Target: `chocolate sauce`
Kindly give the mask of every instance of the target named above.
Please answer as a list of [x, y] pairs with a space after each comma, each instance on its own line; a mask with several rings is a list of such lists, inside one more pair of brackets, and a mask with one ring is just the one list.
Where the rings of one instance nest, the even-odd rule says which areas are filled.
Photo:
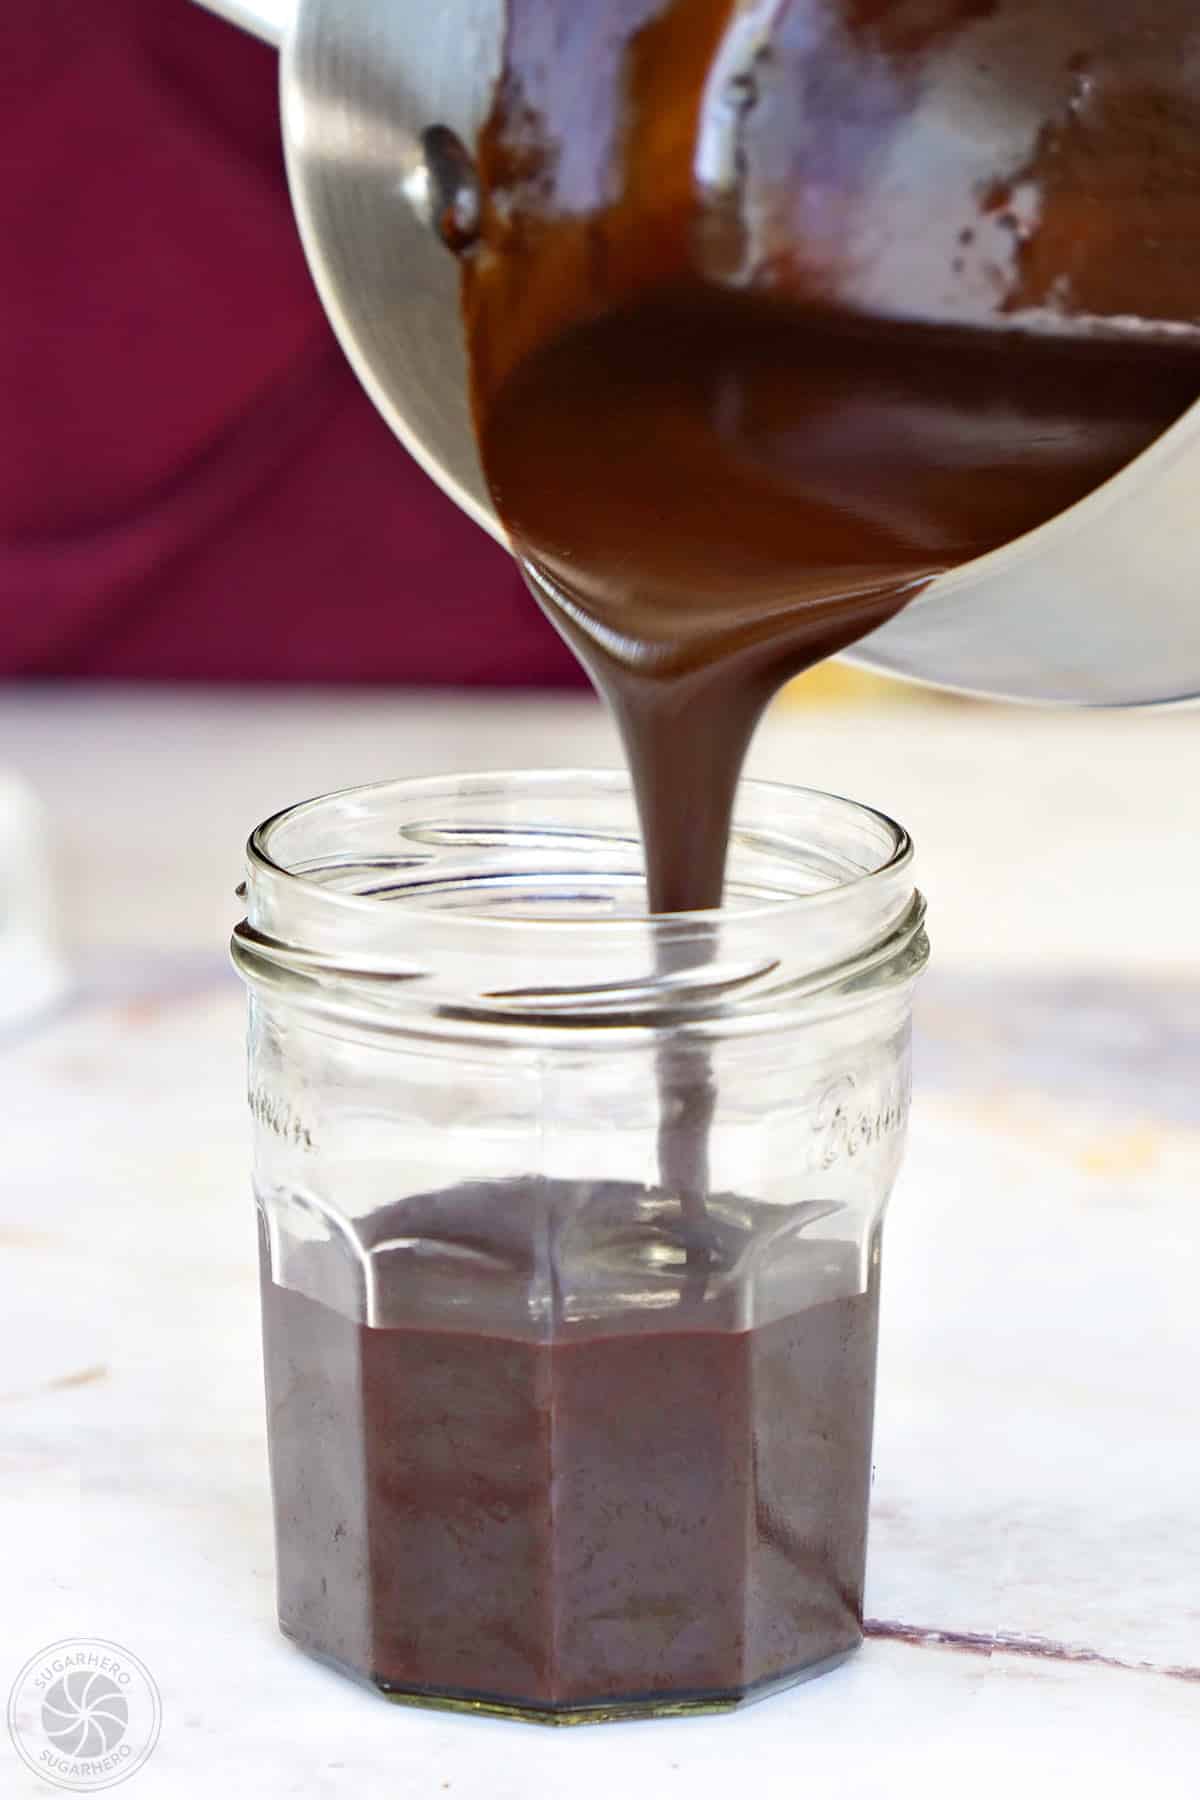
[[[860, 1642], [878, 1289], [821, 1301], [750, 1330], [737, 1329], [730, 1291], [680, 1293], [659, 1313], [618, 1312], [608, 1324], [559, 1318], [553, 1342], [453, 1324], [453, 1306], [439, 1319], [430, 1281], [406, 1288], [401, 1275], [376, 1304], [411, 1324], [365, 1326], [325, 1303], [271, 1281], [264, 1239], [263, 1305], [281, 1625], [298, 1643], [394, 1692], [520, 1706], [549, 1714], [657, 1701], [729, 1701], [842, 1657]], [[403, 1229], [425, 1208], [473, 1235], [559, 1208], [576, 1219], [589, 1205], [632, 1215], [647, 1196], [610, 1185], [588, 1193], [535, 1183], [468, 1188], [408, 1204]]]
[[727, 0], [510, 1], [504, 77], [479, 147], [483, 235], [463, 266], [479, 444], [487, 480], [537, 598], [587, 667], [619, 724], [639, 800], [652, 911], [709, 908], [719, 903], [733, 792], [756, 721], [781, 682], [875, 629], [939, 575], [1043, 524], [1121, 469], [1200, 395], [1200, 25], [1192, 0], [1131, 8], [1114, 0], [798, 0], [758, 10], [770, 27], [734, 59], [720, 47], [735, 10]]
[[533, 590], [600, 686], [619, 723], [638, 792], [653, 911], [689, 910], [719, 904], [732, 801], [745, 752], [763, 707], [784, 680], [882, 624], [933, 575], [1009, 541], [1082, 497], [1136, 454], [1181, 409], [1180, 362], [1166, 350], [1036, 340], [1006, 342], [992, 334], [797, 316], [775, 301], [678, 286], [567, 331], [520, 364], [486, 411], [482, 447], [494, 497], [522, 554]]

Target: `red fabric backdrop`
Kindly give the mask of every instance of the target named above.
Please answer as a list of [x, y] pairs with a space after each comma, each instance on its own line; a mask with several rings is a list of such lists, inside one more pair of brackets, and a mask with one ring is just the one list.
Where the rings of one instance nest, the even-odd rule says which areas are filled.
[[525, 592], [509, 559], [439, 493], [379, 420], [341, 357], [315, 297], [291, 219], [279, 149], [274, 54], [184, 0], [25, 0], [6, 9], [0, 55], [0, 675], [538, 683], [578, 680], [575, 664]]

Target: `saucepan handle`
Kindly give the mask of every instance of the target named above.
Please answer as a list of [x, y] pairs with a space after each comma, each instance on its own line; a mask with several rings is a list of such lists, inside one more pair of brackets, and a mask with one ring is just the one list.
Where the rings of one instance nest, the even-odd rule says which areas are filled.
[[280, 47], [295, 15], [298, 0], [198, 0], [199, 4], [276, 47]]

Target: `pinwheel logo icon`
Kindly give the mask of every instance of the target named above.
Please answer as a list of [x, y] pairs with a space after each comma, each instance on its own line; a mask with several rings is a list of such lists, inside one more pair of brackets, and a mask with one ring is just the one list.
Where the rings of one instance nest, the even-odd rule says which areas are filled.
[[161, 1722], [161, 1704], [157, 1688], [145, 1665], [132, 1653], [106, 1639], [77, 1638], [50, 1645], [31, 1658], [17, 1676], [9, 1695], [8, 1724], [13, 1744], [23, 1761], [46, 1781], [71, 1791], [88, 1792], [116, 1785], [138, 1772], [154, 1749]]

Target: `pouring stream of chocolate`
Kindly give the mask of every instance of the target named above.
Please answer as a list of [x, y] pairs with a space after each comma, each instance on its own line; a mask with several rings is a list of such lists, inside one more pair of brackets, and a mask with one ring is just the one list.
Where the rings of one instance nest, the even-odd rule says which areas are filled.
[[[1148, 27], [1108, 0], [854, 0], [742, 6], [760, 28], [748, 58], [713, 92], [714, 67], [738, 7], [729, 0], [510, 1], [505, 73], [479, 147], [484, 236], [465, 263], [464, 294], [479, 441], [487, 481], [536, 597], [584, 663], [617, 718], [635, 784], [655, 913], [719, 905], [733, 798], [744, 756], [763, 708], [785, 680], [874, 630], [939, 574], [1023, 535], [1086, 495], [1157, 437], [1200, 393], [1200, 191], [1200, 73], [1179, 76], [1200, 43], [1189, 0], [1161, 0]], [[1038, 112], [1027, 169], [989, 162], [985, 143], [997, 97]], [[971, 58], [978, 117], [950, 133], [924, 121], [931, 81], [957, 79]], [[722, 131], [734, 188], [706, 189], [696, 170]], [[916, 183], [928, 194], [920, 241], [899, 241]]]
[[[653, 913], [719, 906], [736, 785], [758, 719], [781, 683], [881, 626], [936, 576], [1017, 538], [1080, 500], [1139, 453], [1200, 394], [1200, 27], [1192, 0], [1157, 0], [1152, 22], [1120, 0], [824, 0], [510, 0], [503, 76], [478, 146], [482, 237], [464, 260], [463, 297], [481, 463], [533, 593], [589, 671], [619, 725], [636, 794]], [[661, 1185], [680, 1197], [702, 1282], [713, 1072], [702, 1053], [670, 1045], [659, 1055]]]

